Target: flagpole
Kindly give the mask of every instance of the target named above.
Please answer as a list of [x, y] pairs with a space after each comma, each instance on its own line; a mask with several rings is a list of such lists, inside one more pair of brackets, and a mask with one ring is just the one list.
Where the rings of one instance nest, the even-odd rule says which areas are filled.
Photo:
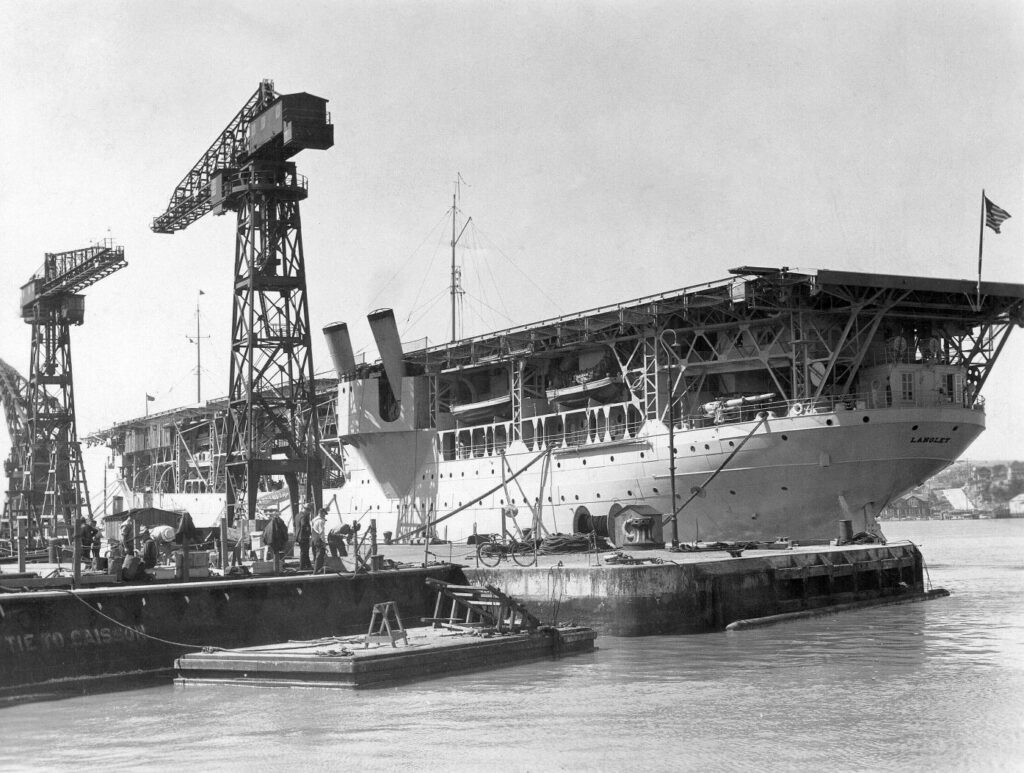
[[979, 234], [979, 247], [978, 270], [978, 275], [976, 289], [976, 306], [980, 311], [980, 290], [982, 266], [983, 246], [983, 241], [985, 222], [985, 192], [983, 188], [982, 193]]

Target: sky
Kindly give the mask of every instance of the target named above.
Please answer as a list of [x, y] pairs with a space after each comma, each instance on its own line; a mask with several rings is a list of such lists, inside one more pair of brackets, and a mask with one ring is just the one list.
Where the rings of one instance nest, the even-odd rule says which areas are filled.
[[[999, 234], [985, 233], [984, 279], [1024, 283], [1024, 4], [1014, 1], [828, 2], [722, 0], [715, 2], [289, 2], [70, 2], [5, 0], [0, 39], [0, 173], [0, 357], [28, 374], [30, 328], [19, 319], [19, 289], [43, 262], [43, 256], [112, 238], [124, 247], [129, 266], [86, 290], [86, 322], [71, 331], [79, 436], [144, 413], [171, 409], [195, 401], [196, 307], [203, 327], [203, 400], [227, 394], [233, 239], [232, 218], [207, 216], [173, 236], [149, 231], [176, 185], [266, 77], [281, 94], [304, 91], [326, 98], [335, 128], [335, 147], [295, 157], [311, 193], [301, 208], [316, 371], [331, 371], [320, 328], [333, 321], [348, 321], [355, 347], [376, 358], [365, 315], [378, 307], [393, 307], [404, 339], [448, 340], [449, 222], [446, 218], [458, 178], [460, 219], [473, 217], [463, 242], [465, 309], [460, 331], [469, 335], [722, 278], [739, 265], [791, 266], [973, 279], [977, 270], [980, 191], [1013, 215]], [[1015, 332], [986, 387], [988, 430], [967, 452], [969, 459], [1024, 459], [1024, 410], [1019, 408], [1024, 332]]]

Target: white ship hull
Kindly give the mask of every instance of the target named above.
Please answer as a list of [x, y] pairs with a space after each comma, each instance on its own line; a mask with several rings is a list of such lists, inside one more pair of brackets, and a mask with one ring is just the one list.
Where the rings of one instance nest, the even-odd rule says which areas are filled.
[[[742, 539], [786, 537], [797, 539], [834, 537], [839, 519], [853, 517], [856, 530], [866, 528], [886, 502], [914, 487], [954, 461], [984, 429], [983, 411], [945, 407], [841, 411], [766, 420], [706, 488], [704, 496], [694, 497], [678, 515], [679, 539]], [[386, 449], [373, 438], [357, 447], [349, 470], [350, 482], [344, 488], [325, 492], [325, 499], [344, 520], [376, 518], [378, 530], [402, 534], [398, 521], [400, 504], [411, 504], [415, 522], [425, 523], [428, 511], [438, 536], [462, 542], [474, 533], [500, 532], [502, 505], [516, 506], [519, 526], [529, 526], [537, 503], [545, 530], [566, 533], [577, 530], [576, 514], [582, 506], [592, 515], [606, 515], [613, 505], [646, 504], [667, 515], [673, 511], [667, 428], [659, 422], [647, 422], [634, 439], [551, 450], [549, 462], [540, 461], [493, 494], [480, 498], [484, 492], [502, 484], [502, 457], [497, 455], [440, 462], [434, 453], [417, 466], [411, 497], [399, 499], [389, 496], [384, 486], [406, 477], [408, 455]], [[757, 423], [745, 422], [676, 433], [676, 504], [682, 503], [715, 472]], [[531, 451], [519, 440], [506, 448], [505, 480], [545, 451]], [[434, 449], [430, 431], [421, 431], [420, 445]], [[442, 521], [447, 513], [475, 501], [474, 505]], [[404, 442], [415, 442], [406, 432]]]
[[[747, 422], [676, 432], [676, 505], [692, 499], [676, 516], [680, 540], [825, 539], [836, 536], [839, 519], [853, 519], [856, 531], [870, 528], [879, 510], [893, 498], [913, 488], [953, 462], [985, 428], [983, 411], [955, 407], [839, 411], [770, 419], [756, 429], [732, 460], [721, 466], [758, 422]], [[395, 538], [427, 524], [427, 512], [434, 536], [463, 543], [472, 535], [501, 532], [501, 507], [515, 506], [519, 527], [532, 526], [533, 509], [538, 505], [543, 531], [568, 534], [578, 529], [577, 515], [582, 507], [592, 516], [607, 515], [612, 506], [647, 505], [668, 516], [673, 510], [667, 426], [653, 420], [644, 425], [633, 439], [552, 450], [548, 461], [541, 459], [510, 482], [512, 475], [547, 451], [531, 451], [519, 440], [505, 448], [504, 487], [500, 454], [446, 461], [429, 452], [413, 470], [407, 464], [410, 454], [396, 451], [397, 443], [436, 449], [429, 430], [389, 435], [386, 443], [372, 437], [348, 455], [349, 482], [343, 487], [323, 491], [334, 522], [375, 519], [379, 534], [389, 530]], [[226, 509], [223, 494], [155, 494], [151, 503], [158, 508], [190, 510], [198, 524], [214, 526]], [[388, 489], [414, 472], [411, 497], [393, 497]], [[691, 498], [691, 492], [722, 467], [701, 495]], [[427, 531], [423, 529], [410, 538], [419, 542]], [[447, 519], [448, 512], [470, 505]]]

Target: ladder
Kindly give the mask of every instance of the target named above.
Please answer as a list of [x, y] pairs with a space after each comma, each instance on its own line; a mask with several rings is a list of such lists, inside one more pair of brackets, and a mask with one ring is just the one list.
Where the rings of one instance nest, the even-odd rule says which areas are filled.
[[[481, 586], [457, 585], [427, 577], [427, 584], [438, 591], [433, 618], [422, 618], [422, 622], [430, 622], [436, 627], [491, 629], [501, 632], [533, 631], [542, 623], [520, 602], [492, 585]], [[446, 601], [450, 601], [447, 617], [443, 614]]]

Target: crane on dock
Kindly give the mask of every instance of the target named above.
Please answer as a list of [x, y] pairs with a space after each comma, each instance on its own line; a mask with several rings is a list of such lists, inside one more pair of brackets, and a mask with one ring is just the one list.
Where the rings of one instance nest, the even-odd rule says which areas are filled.
[[23, 320], [32, 327], [30, 369], [27, 383], [21, 383], [8, 367], [5, 392], [11, 392], [14, 414], [8, 413], [8, 429], [19, 436], [12, 451], [11, 473], [20, 478], [20, 484], [10, 486], [14, 493], [10, 516], [27, 519], [28, 535], [41, 538], [74, 534], [74, 526], [80, 516], [92, 516], [76, 424], [71, 349], [70, 326], [84, 323], [84, 289], [126, 266], [123, 249], [108, 239], [87, 247], [59, 253], [46, 253], [41, 267], [22, 288], [21, 311]]
[[227, 481], [227, 523], [233, 522], [238, 504], [245, 497], [247, 518], [254, 518], [261, 478], [278, 474], [286, 480], [294, 513], [298, 509], [300, 476], [305, 480], [305, 499], [319, 507], [322, 501], [322, 470], [299, 203], [308, 196], [307, 182], [289, 159], [303, 149], [329, 149], [335, 137], [324, 99], [307, 93], [278, 95], [271, 80], [265, 80], [176, 187], [164, 212], [153, 220], [152, 231], [167, 234], [182, 230], [204, 215], [236, 212], [236, 225], [226, 457]]

